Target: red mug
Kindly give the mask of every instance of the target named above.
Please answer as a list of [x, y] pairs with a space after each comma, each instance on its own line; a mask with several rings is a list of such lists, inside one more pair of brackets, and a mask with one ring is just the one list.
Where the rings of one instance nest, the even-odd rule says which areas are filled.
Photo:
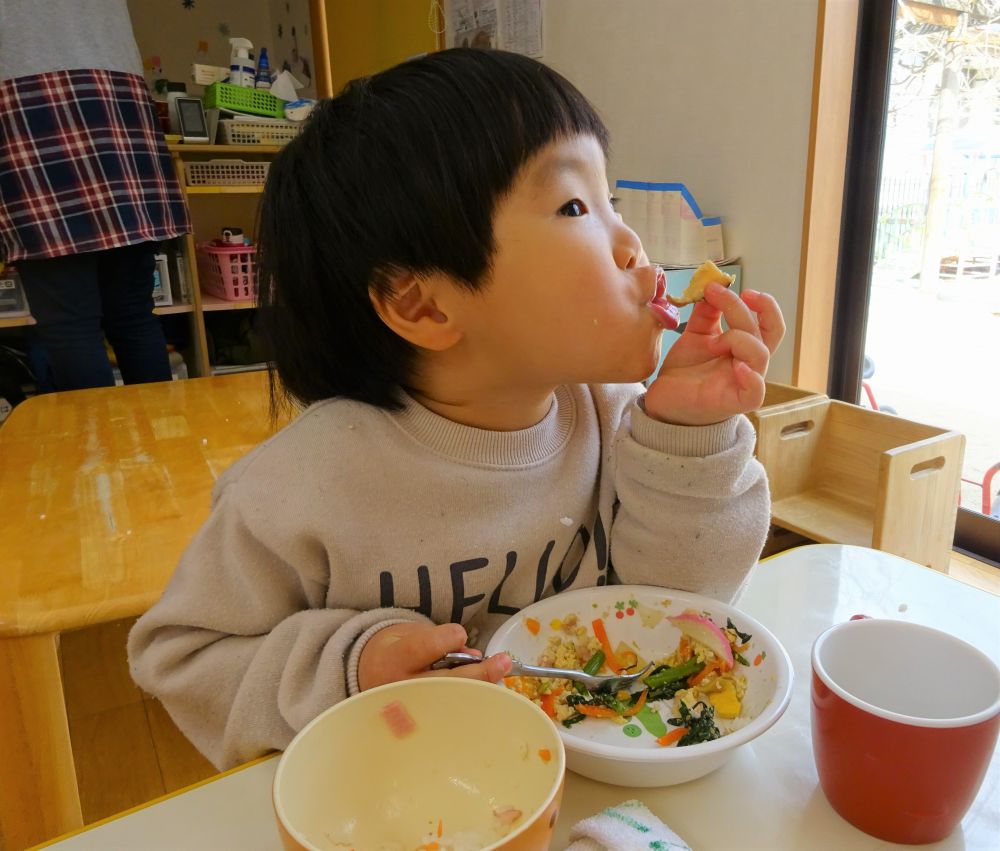
[[920, 844], [942, 840], [955, 829], [975, 798], [994, 752], [1000, 726], [1000, 670], [984, 652], [946, 633], [909, 622], [880, 619], [860, 619], [838, 624], [819, 635], [812, 648], [811, 714], [813, 749], [821, 786], [832, 807], [851, 824], [870, 835], [895, 843]]

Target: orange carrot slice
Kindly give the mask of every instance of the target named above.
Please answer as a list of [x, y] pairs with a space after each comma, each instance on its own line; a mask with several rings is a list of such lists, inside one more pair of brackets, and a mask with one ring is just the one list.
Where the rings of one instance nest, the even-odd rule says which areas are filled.
[[532, 635], [538, 635], [541, 626], [538, 620], [529, 617], [524, 619], [524, 625]]
[[550, 762], [552, 757], [550, 750], [546, 748], [541, 748], [538, 752], [539, 756], [544, 763]]
[[682, 635], [678, 647], [678, 651], [679, 661], [686, 661], [691, 658], [692, 652], [690, 641], [687, 635]]
[[648, 688], [641, 693], [639, 698], [633, 706], [626, 710], [623, 714], [624, 717], [630, 717], [636, 715], [642, 708], [645, 704], [648, 692]]
[[702, 669], [688, 680], [689, 685], [692, 686], [699, 684], [710, 675], [719, 669], [722, 663], [718, 660], [714, 660], [705, 665]]
[[604, 718], [617, 718], [619, 714], [609, 707], [578, 704], [575, 708], [580, 713], [591, 717]]
[[657, 743], [662, 746], [668, 746], [673, 744], [682, 738], [688, 732], [688, 728], [684, 727], [679, 727], [674, 730], [664, 735], [657, 739]]
[[551, 718], [556, 719], [556, 708], [555, 699], [556, 695], [553, 693], [549, 693], [541, 696], [540, 701], [542, 710]]
[[600, 644], [605, 654], [605, 663], [607, 667], [615, 673], [621, 673], [622, 667], [613, 650], [607, 634], [603, 619], [598, 618], [592, 621], [592, 626], [595, 636]]

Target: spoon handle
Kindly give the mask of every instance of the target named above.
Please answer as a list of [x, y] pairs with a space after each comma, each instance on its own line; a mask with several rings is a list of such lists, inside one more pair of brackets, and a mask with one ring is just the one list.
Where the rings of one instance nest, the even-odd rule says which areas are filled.
[[[559, 678], [577, 680], [584, 682], [590, 682], [593, 678], [581, 671], [535, 666], [522, 663], [511, 657], [512, 664], [509, 676], [526, 676], [546, 678]], [[482, 663], [486, 658], [467, 653], [454, 652], [447, 654], [430, 665], [433, 670], [448, 669], [468, 664]]]

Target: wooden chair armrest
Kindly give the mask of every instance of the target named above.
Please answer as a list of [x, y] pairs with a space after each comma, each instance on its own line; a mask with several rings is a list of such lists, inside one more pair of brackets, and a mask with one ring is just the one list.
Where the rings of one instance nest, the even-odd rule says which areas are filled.
[[964, 434], [948, 432], [918, 442], [884, 451], [880, 458], [878, 485], [873, 531], [873, 547], [902, 555], [916, 562], [947, 571], [954, 534], [965, 441]]

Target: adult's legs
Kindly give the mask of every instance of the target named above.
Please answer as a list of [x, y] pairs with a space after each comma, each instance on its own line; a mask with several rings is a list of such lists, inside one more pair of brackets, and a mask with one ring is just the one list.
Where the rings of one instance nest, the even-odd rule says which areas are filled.
[[127, 384], [172, 380], [165, 338], [159, 319], [153, 312], [154, 304], [152, 294], [157, 243], [148, 242], [100, 252], [98, 264], [98, 278], [103, 308], [105, 334], [114, 350], [123, 381]]
[[31, 312], [37, 323], [35, 330], [50, 359], [55, 385], [58, 390], [70, 390], [114, 385], [114, 379], [103, 341], [101, 301], [97, 278], [98, 251], [64, 257], [17, 261], [17, 266], [28, 297]]

